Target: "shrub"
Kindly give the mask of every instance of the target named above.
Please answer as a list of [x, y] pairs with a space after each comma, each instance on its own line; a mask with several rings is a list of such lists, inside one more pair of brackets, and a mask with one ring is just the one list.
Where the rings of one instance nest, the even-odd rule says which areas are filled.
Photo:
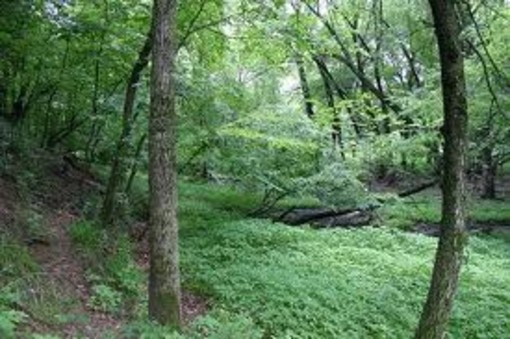
[[239, 338], [252, 339], [259, 339], [263, 337], [263, 331], [248, 317], [244, 315], [234, 314], [228, 312], [222, 309], [216, 309], [205, 316], [197, 319], [192, 325], [189, 337], [198, 339], [200, 338], [223, 339], [235, 339]]
[[20, 245], [10, 239], [0, 236], [0, 286], [6, 284], [9, 280], [21, 277], [35, 271], [37, 269], [37, 265], [31, 256], [27, 248]]
[[89, 306], [95, 309], [103, 312], [112, 313], [116, 312], [118, 310], [122, 300], [122, 294], [109, 286], [103, 284], [99, 284], [92, 287], [92, 295], [89, 301]]
[[300, 193], [303, 196], [311, 196], [315, 197], [324, 204], [332, 206], [355, 206], [367, 200], [368, 196], [368, 192], [363, 184], [356, 178], [356, 174], [346, 168], [338, 163], [326, 166], [322, 171], [307, 178], [300, 178], [295, 181], [295, 191]]
[[9, 309], [2, 309], [0, 306], [0, 337], [5, 338], [15, 338], [15, 331], [18, 325], [26, 318], [26, 314], [22, 312]]
[[105, 312], [119, 311], [122, 307], [130, 312], [135, 312], [139, 303], [144, 275], [138, 267], [133, 257], [132, 245], [127, 235], [110, 233], [88, 221], [81, 221], [72, 225], [70, 232], [72, 239], [79, 247], [85, 260], [89, 262], [88, 279], [93, 286], [93, 295], [90, 301], [91, 306]]
[[70, 235], [73, 242], [77, 244], [79, 248], [85, 251], [89, 252], [96, 253], [102, 248], [104, 240], [106, 236], [105, 232], [93, 223], [87, 220], [83, 220], [75, 223], [70, 227]]
[[129, 239], [126, 235], [121, 235], [117, 240], [114, 253], [105, 260], [105, 269], [107, 278], [115, 288], [128, 296], [136, 296], [139, 294], [141, 285], [144, 281], [144, 276], [134, 260], [133, 255], [132, 246]]
[[184, 337], [178, 334], [175, 330], [171, 328], [166, 326], [162, 326], [156, 323], [143, 320], [145, 321], [139, 321], [128, 324], [123, 330], [122, 337], [128, 339], [183, 339]]

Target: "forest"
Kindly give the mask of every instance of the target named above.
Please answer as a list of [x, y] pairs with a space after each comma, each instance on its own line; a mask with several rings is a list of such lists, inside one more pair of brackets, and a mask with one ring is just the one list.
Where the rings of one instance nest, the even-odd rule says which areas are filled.
[[404, 338], [427, 339], [460, 338], [510, 338], [510, 1], [499, 0], [0, 0], [0, 338], [54, 339], [59, 338], [231, 339], [308, 338]]

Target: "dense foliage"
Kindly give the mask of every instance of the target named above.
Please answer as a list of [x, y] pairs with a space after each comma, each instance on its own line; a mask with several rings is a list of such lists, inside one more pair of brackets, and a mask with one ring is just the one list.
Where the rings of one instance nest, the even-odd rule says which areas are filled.
[[[180, 168], [184, 174], [237, 182], [245, 185], [296, 192], [291, 179], [305, 179], [340, 161], [347, 176], [363, 179], [397, 173], [437, 174], [440, 153], [439, 130], [440, 123], [439, 78], [436, 53], [430, 48], [433, 38], [428, 11], [422, 2], [410, 2], [405, 6], [393, 1], [373, 1], [315, 5], [304, 2], [263, 2], [255, 4], [241, 1], [225, 4], [220, 1], [205, 0], [179, 5], [179, 46]], [[72, 1], [4, 2], [2, 15], [0, 113], [9, 123], [13, 143], [64, 149], [90, 161], [108, 164], [118, 149], [118, 139], [124, 124], [121, 111], [126, 86], [137, 86], [133, 117], [128, 121], [133, 131], [127, 135], [129, 150], [121, 154], [131, 169], [143, 164], [148, 102], [148, 85], [144, 71], [138, 83], [129, 84], [128, 74], [132, 71], [149, 29], [150, 2], [116, 0], [102, 2]], [[471, 159], [473, 173], [489, 176], [508, 159], [506, 147], [508, 100], [504, 94], [509, 82], [504, 50], [509, 38], [504, 26], [510, 16], [506, 5], [469, 6], [466, 15], [467, 64], [472, 136]]]
[[[181, 333], [147, 322], [146, 274], [140, 252], [144, 252], [149, 206], [147, 183], [150, 97], [150, 57], [153, 45], [152, 0], [0, 0], [0, 338], [33, 332], [53, 333], [52, 329], [87, 321], [72, 318], [79, 307], [124, 321], [115, 334], [130, 337], [296, 338], [335, 337], [410, 337], [417, 322], [431, 272], [436, 239], [406, 232], [434, 228], [441, 220], [441, 202], [435, 188], [421, 194], [420, 184], [430, 182], [435, 186], [442, 173], [442, 125], [441, 76], [432, 16], [426, 1], [369, 0], [355, 1], [262, 0], [211, 0], [179, 1], [177, 20], [177, 68], [175, 73], [178, 121], [179, 212], [184, 290], [207, 299], [208, 308]], [[508, 56], [510, 12], [508, 1], [463, 1], [459, 14], [469, 110], [468, 183], [470, 194], [468, 205], [474, 226], [510, 223], [507, 186], [510, 156], [510, 64]], [[477, 236], [470, 243], [449, 335], [455, 338], [503, 338], [510, 333], [508, 230], [501, 237]], [[37, 248], [55, 244], [76, 255], [87, 291], [84, 307], [67, 284], [52, 275]], [[348, 226], [361, 226], [348, 218], [362, 214], [362, 226], [382, 227], [351, 230], [311, 230], [306, 219], [304, 228], [293, 228], [277, 222], [290, 213], [343, 213]]]

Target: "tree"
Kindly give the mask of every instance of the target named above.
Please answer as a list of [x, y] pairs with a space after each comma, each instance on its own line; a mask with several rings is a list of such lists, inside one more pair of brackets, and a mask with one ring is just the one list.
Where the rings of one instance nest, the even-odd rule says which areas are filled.
[[442, 188], [443, 196], [441, 230], [432, 277], [427, 299], [423, 309], [419, 325], [415, 334], [415, 338], [443, 338], [449, 320], [458, 283], [463, 256], [463, 251], [467, 241], [467, 235], [465, 227], [465, 198], [466, 194], [465, 181], [465, 158], [467, 147], [467, 124], [468, 120], [462, 42], [460, 37], [461, 25], [457, 18], [458, 1], [429, 0], [432, 12], [439, 51], [441, 68], [441, 79], [443, 94], [444, 123], [442, 130], [444, 139], [443, 172]]
[[149, 156], [150, 232], [150, 266], [149, 289], [149, 317], [163, 324], [172, 325], [179, 328], [181, 323], [181, 299], [178, 244], [177, 203], [177, 180], [176, 145], [177, 117], [175, 103], [175, 60], [177, 44], [176, 24], [177, 0], [155, 0], [153, 10], [154, 43], [152, 57], [151, 82], [151, 97], [149, 127]]
[[129, 150], [132, 126], [134, 118], [133, 110], [134, 109], [137, 91], [142, 73], [148, 63], [153, 43], [152, 39], [153, 33], [152, 28], [148, 34], [145, 42], [132, 69], [126, 85], [125, 99], [123, 108], [122, 127], [121, 133], [117, 142], [116, 150], [113, 161], [101, 213], [101, 222], [105, 225], [109, 225], [113, 223], [115, 219], [117, 193], [118, 189], [122, 186], [125, 180], [127, 167], [126, 160]]

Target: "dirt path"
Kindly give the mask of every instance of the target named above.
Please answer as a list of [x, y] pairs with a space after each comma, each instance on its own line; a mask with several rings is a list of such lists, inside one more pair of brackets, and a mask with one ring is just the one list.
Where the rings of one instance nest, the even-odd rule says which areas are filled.
[[[34, 322], [30, 327], [37, 332], [57, 334], [64, 338], [88, 338], [99, 339], [107, 337], [119, 337], [121, 329], [125, 319], [115, 317], [109, 314], [102, 313], [90, 308], [88, 304], [91, 296], [90, 287], [86, 279], [86, 271], [73, 247], [68, 231], [69, 226], [76, 220], [77, 216], [67, 211], [59, 210], [48, 217], [46, 222], [49, 234], [48, 241], [34, 244], [30, 247], [33, 256], [40, 265], [42, 271], [40, 282], [44, 284], [46, 291], [50, 285], [52, 290], [57, 291], [58, 304], [65, 304], [69, 301], [73, 301], [64, 309], [66, 321], [55, 324], [51, 320], [63, 314], [38, 314], [30, 312]], [[198, 317], [206, 313], [209, 307], [209, 301], [205, 298], [183, 290], [182, 301], [184, 323], [189, 324]], [[148, 262], [147, 245], [145, 240], [143, 248], [137, 255], [137, 262], [141, 270], [148, 271]]]
[[[53, 334], [61, 338], [105, 338], [120, 337], [121, 327], [127, 323], [127, 319], [99, 312], [89, 306], [91, 295], [91, 287], [87, 281], [86, 268], [75, 249], [68, 232], [69, 227], [81, 216], [85, 200], [96, 194], [100, 185], [91, 173], [74, 168], [67, 168], [59, 157], [50, 157], [40, 171], [37, 182], [23, 198], [28, 202], [26, 209], [34, 209], [36, 213], [43, 216], [42, 220], [35, 221], [36, 227], [42, 231], [41, 239], [37, 233], [34, 238], [25, 239], [33, 258], [40, 265], [40, 272], [28, 278], [19, 286], [18, 290], [22, 297], [17, 308], [29, 316], [19, 332], [21, 338], [29, 337], [32, 333]], [[0, 219], [10, 221], [13, 229], [17, 230], [16, 221], [18, 208], [22, 199], [17, 199], [15, 181], [0, 179]], [[183, 291], [183, 313], [186, 324], [208, 311], [208, 299]], [[136, 257], [141, 270], [148, 271], [148, 254], [146, 240], [135, 238], [137, 246], [141, 245], [143, 249]]]
[[[64, 308], [67, 313], [59, 316], [67, 318], [62, 325], [58, 324], [50, 327], [50, 332], [55, 332], [65, 338], [85, 337], [90, 338], [104, 338], [105, 333], [114, 334], [119, 332], [122, 322], [110, 315], [101, 313], [92, 309], [87, 305], [90, 298], [90, 290], [85, 275], [84, 267], [72, 247], [72, 243], [67, 231], [68, 227], [77, 217], [65, 211], [57, 211], [46, 220], [50, 234], [48, 244], [36, 244], [30, 247], [34, 257], [40, 264], [45, 285], [50, 286], [52, 290], [57, 292], [59, 304], [70, 304]], [[45, 315], [37, 315], [39, 321], [43, 323], [51, 323], [56, 314], [49, 314]]]

